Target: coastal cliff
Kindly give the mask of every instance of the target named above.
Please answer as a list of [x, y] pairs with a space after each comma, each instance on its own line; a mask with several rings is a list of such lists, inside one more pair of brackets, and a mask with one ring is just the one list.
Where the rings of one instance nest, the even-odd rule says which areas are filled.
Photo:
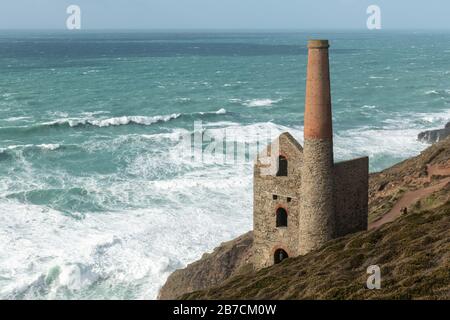
[[251, 262], [253, 235], [251, 231], [233, 240], [222, 244], [211, 253], [204, 254], [202, 258], [183, 269], [178, 270], [171, 274], [158, 295], [158, 299], [163, 300], [175, 299], [181, 295], [186, 293], [205, 289], [219, 284], [231, 277], [245, 272], [252, 269]]
[[418, 140], [423, 142], [430, 143], [434, 143], [442, 140], [450, 136], [450, 123], [449, 121], [443, 129], [432, 130], [421, 132], [418, 136]]
[[[411, 158], [378, 173], [371, 174], [369, 186], [369, 231], [354, 234], [328, 242], [325, 246], [304, 256], [288, 259], [281, 264], [255, 272], [250, 264], [252, 249], [252, 232], [248, 233], [215, 249], [213, 253], [204, 255], [200, 260], [172, 274], [160, 291], [159, 299], [297, 299], [398, 298], [450, 298], [450, 137], [429, 147], [418, 156]], [[365, 290], [366, 267], [378, 263], [382, 271], [384, 290]]]

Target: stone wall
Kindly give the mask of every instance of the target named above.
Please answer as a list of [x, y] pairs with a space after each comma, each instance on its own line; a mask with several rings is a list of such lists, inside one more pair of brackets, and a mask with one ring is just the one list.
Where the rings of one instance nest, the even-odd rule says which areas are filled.
[[[297, 249], [298, 245], [298, 220], [300, 204], [300, 191], [301, 181], [300, 170], [302, 162], [302, 148], [294, 138], [288, 133], [284, 133], [276, 140], [272, 144], [268, 151], [270, 155], [275, 150], [281, 155], [285, 156], [288, 161], [288, 175], [284, 177], [278, 177], [274, 175], [265, 175], [261, 174], [261, 168], [263, 165], [258, 157], [254, 170], [254, 249], [253, 256], [254, 264], [257, 269], [270, 266], [274, 263], [273, 257], [276, 250], [281, 249], [285, 250], [289, 256], [294, 256], [298, 255]], [[288, 227], [276, 228], [276, 212], [279, 207], [284, 208], [288, 213]]]
[[369, 169], [369, 159], [365, 157], [358, 159], [352, 160], [335, 164], [334, 171], [335, 177], [334, 181], [335, 187], [335, 208], [336, 224], [334, 237], [340, 237], [355, 232], [367, 230], [368, 224], [368, 191]]
[[[355, 232], [367, 230], [368, 210], [368, 157], [364, 158], [333, 164], [332, 140], [309, 139], [305, 140], [305, 150], [289, 133], [284, 133], [267, 148], [258, 158], [254, 168], [254, 229], [253, 262], [255, 268], [259, 269], [273, 265], [274, 261], [274, 254], [277, 249], [283, 249], [292, 257], [305, 254], [320, 247], [331, 239]], [[262, 161], [263, 155], [284, 155], [288, 161], [288, 175], [283, 177], [275, 176], [276, 170], [273, 170], [273, 175], [267, 175], [262, 173], [268, 166]], [[281, 207], [288, 212], [288, 227], [276, 227], [276, 210]]]
[[302, 169], [302, 183], [301, 194], [302, 195], [299, 230], [299, 253], [303, 254], [320, 247], [325, 243], [333, 238], [334, 230], [334, 200], [333, 196], [334, 190], [333, 175], [333, 151], [332, 140], [314, 139], [306, 139], [304, 147], [304, 161]]

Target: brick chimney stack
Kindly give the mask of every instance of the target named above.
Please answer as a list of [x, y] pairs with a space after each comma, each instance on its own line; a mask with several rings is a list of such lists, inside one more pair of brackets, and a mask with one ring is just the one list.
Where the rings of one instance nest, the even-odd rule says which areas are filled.
[[334, 205], [334, 175], [333, 142], [329, 58], [329, 44], [327, 40], [310, 40], [308, 44], [308, 58], [306, 92], [304, 120], [304, 148], [301, 190], [302, 204], [299, 221], [300, 246], [301, 250], [300, 254], [304, 254], [314, 249], [321, 247], [324, 243], [333, 238], [335, 220]]

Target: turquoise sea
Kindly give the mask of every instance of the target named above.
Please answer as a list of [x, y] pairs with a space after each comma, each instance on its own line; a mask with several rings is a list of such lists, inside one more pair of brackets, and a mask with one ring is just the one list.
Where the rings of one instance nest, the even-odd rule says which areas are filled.
[[450, 33], [400, 32], [325, 32], [318, 34], [306, 32], [238, 32], [234, 33], [208, 32], [11, 32], [1, 31], [0, 40], [0, 299], [154, 299], [160, 287], [171, 272], [192, 262], [221, 243], [252, 229], [252, 162], [224, 163], [188, 161], [179, 139], [194, 132], [194, 121], [201, 121], [211, 137], [219, 137], [224, 130], [239, 143], [255, 143], [257, 132], [270, 130], [272, 137], [289, 130], [302, 142], [302, 134], [307, 38], [330, 38], [336, 161], [370, 155], [370, 170], [377, 171], [418, 153], [427, 146], [415, 139], [421, 130], [442, 127], [450, 117]]

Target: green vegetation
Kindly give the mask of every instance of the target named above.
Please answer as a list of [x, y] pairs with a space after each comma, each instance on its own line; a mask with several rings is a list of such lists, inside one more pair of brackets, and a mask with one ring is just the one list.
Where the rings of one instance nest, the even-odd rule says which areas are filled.
[[[249, 271], [226, 281], [221, 285], [211, 289], [185, 295], [181, 299], [450, 299], [450, 200], [432, 209], [415, 209], [393, 222], [375, 230], [363, 232], [332, 241], [323, 248], [300, 257], [289, 259], [278, 265], [256, 272]], [[366, 270], [369, 265], [379, 265], [381, 269], [382, 288], [378, 290], [370, 290], [366, 288], [367, 274]], [[442, 199], [445, 191], [426, 199], [427, 205], [435, 199]]]

